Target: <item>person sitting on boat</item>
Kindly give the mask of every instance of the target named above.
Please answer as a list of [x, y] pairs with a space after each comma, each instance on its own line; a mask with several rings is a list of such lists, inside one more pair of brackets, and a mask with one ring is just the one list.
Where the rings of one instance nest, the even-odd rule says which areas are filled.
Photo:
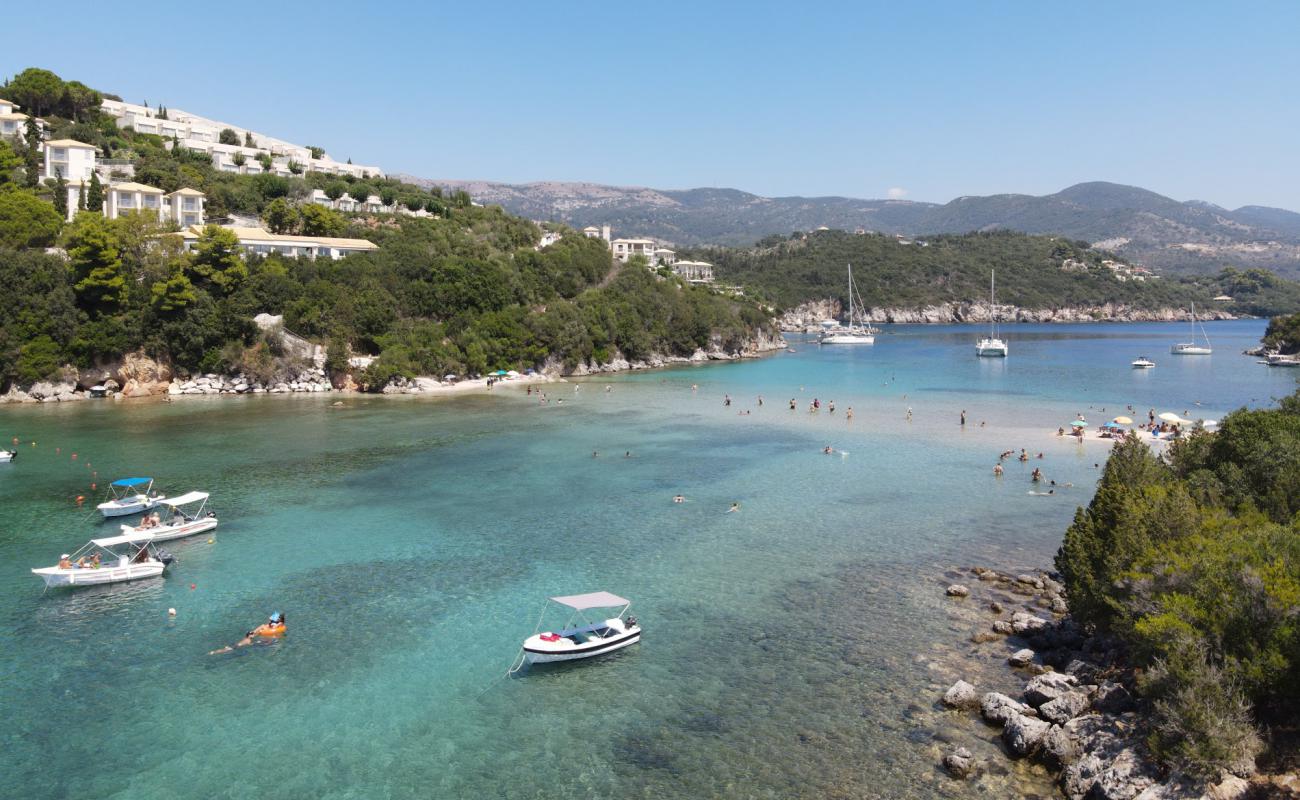
[[141, 564], [149, 561], [150, 555], [147, 547], [142, 547], [132, 560], [133, 563]]
[[95, 552], [91, 557], [87, 563], [86, 566], [91, 569], [98, 569], [101, 565], [101, 556], [99, 552]]
[[169, 524], [174, 526], [183, 524], [187, 521], [185, 515], [179, 508], [175, 508]]
[[70, 559], [70, 554], [61, 554], [60, 560], [58, 564], [58, 568], [63, 569], [73, 569], [74, 566]]
[[275, 612], [269, 617], [267, 622], [247, 632], [244, 638], [232, 646], [227, 646], [210, 652], [209, 655], [231, 652], [235, 648], [248, 646], [259, 640], [270, 640], [284, 636], [287, 632], [285, 615], [280, 612]]

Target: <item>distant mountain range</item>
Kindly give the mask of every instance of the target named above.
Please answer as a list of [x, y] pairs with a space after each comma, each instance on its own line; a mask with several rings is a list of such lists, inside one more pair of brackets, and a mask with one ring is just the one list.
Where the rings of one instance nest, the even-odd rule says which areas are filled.
[[574, 226], [610, 225], [617, 236], [646, 236], [681, 245], [713, 244], [746, 245], [770, 234], [812, 230], [821, 227], [921, 236], [931, 234], [1008, 229], [1031, 233], [1060, 235], [1091, 242], [1131, 260], [1173, 272], [1204, 273], [1226, 266], [1265, 267], [1290, 278], [1300, 278], [1300, 214], [1282, 209], [1248, 205], [1231, 211], [1203, 201], [1181, 202], [1144, 189], [1106, 182], [1079, 183], [1055, 194], [1040, 196], [1013, 194], [961, 197], [945, 204], [892, 200], [869, 200], [839, 197], [764, 197], [733, 189], [663, 190], [582, 183], [546, 182], [517, 185], [482, 181], [434, 180], [396, 176], [413, 183], [466, 189], [479, 202], [499, 204], [512, 213], [534, 219], [561, 221]]

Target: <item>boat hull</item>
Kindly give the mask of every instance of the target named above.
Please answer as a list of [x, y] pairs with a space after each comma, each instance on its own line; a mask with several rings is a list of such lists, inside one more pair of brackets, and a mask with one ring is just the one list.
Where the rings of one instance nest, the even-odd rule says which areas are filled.
[[119, 500], [114, 500], [99, 504], [97, 508], [105, 518], [131, 515], [155, 508], [164, 498], [139, 495]]
[[1173, 345], [1170, 351], [1172, 355], [1211, 355], [1213, 349], [1206, 347], [1191, 345]]
[[875, 339], [874, 335], [864, 334], [829, 334], [819, 338], [819, 343], [826, 344], [873, 345]]
[[633, 631], [597, 642], [588, 642], [578, 646], [565, 648], [545, 646], [545, 643], [536, 643], [531, 641], [524, 646], [524, 656], [529, 664], [552, 663], [585, 659], [607, 654], [639, 642], [641, 632], [638, 628]]
[[982, 357], [1004, 358], [1008, 356], [1008, 346], [1004, 343], [991, 343], [981, 342], [976, 346], [977, 356]]
[[85, 568], [79, 569], [63, 569], [52, 567], [32, 569], [32, 573], [42, 578], [47, 587], [66, 587], [89, 586], [123, 582], [156, 577], [162, 575], [167, 566], [161, 562], [152, 560], [144, 563], [133, 563], [123, 566], [103, 567], [96, 569]]
[[126, 525], [122, 525], [122, 535], [128, 535], [141, 534], [141, 542], [147, 537], [152, 542], [168, 541], [198, 534], [214, 529], [219, 525], [216, 517], [202, 517], [177, 526], [163, 525], [148, 529], [142, 529]]

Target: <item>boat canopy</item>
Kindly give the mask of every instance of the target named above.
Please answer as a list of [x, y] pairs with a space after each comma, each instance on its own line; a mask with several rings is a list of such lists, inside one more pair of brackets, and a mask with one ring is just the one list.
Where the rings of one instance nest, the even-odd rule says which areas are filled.
[[133, 477], [131, 478], [126, 478], [113, 481], [111, 485], [117, 487], [130, 487], [152, 483], [153, 479], [149, 477]]
[[183, 494], [179, 496], [164, 499], [159, 502], [160, 505], [164, 505], [170, 507], [182, 506], [205, 500], [209, 498], [209, 493], [195, 491]]
[[630, 601], [608, 592], [601, 591], [591, 593], [568, 596], [561, 596], [549, 598], [554, 602], [579, 611], [596, 608], [609, 608], [630, 605]]
[[95, 539], [91, 540], [95, 546], [103, 548], [110, 548], [118, 545], [130, 543], [146, 542], [152, 539], [155, 534], [147, 532], [141, 531], [135, 533], [99, 539]]

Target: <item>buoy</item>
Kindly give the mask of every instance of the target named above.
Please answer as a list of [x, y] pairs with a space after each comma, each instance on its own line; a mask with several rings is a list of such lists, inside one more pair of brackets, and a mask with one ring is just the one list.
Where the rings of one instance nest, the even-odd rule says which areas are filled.
[[168, 615], [171, 617], [175, 617], [177, 613], [175, 608], [169, 608], [168, 611]]
[[84, 503], [84, 496], [78, 495], [76, 498], [76, 504], [80, 506]]
[[91, 487], [92, 490], [96, 490], [96, 483], [92, 482]]
[[190, 585], [190, 589], [193, 590], [196, 588], [196, 585], [192, 583]]
[[214, 539], [211, 538], [207, 540], [207, 543], [211, 544], [214, 543]]
[[[71, 460], [75, 460], [77, 459], [77, 455], [78, 454], [75, 453], [71, 454]], [[33, 446], [35, 446], [35, 444], [33, 441]]]

